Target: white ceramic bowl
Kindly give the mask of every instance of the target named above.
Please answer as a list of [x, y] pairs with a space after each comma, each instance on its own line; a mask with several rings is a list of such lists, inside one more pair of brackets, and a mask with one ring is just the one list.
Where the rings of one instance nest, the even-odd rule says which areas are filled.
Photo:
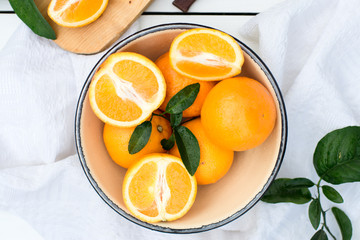
[[75, 130], [77, 151], [84, 171], [91, 184], [102, 199], [112, 208], [122, 216], [131, 221], [144, 227], [162, 232], [181, 233], [189, 233], [200, 232], [216, 228], [232, 221], [245, 213], [258, 202], [277, 174], [284, 155], [287, 136], [287, 124], [285, 107], [280, 90], [272, 74], [259, 57], [243, 43], [237, 40], [244, 53], [245, 61], [241, 75], [255, 79], [262, 83], [271, 93], [275, 101], [277, 109], [277, 119], [275, 127], [268, 139], [261, 145], [253, 149], [235, 154], [233, 165], [227, 174], [217, 183], [198, 187], [198, 193], [194, 204], [188, 213], [180, 219], [172, 222], [162, 222], [155, 224], [146, 223], [132, 216], [125, 207], [122, 196], [122, 182], [126, 169], [120, 167], [110, 159], [103, 142], [102, 134], [104, 125], [95, 115], [91, 109], [88, 97], [88, 89], [92, 78], [97, 69], [110, 54], [119, 51], [128, 51], [140, 53], [154, 61], [164, 53], [168, 51], [172, 41], [178, 34], [187, 29], [207, 27], [193, 24], [167, 24], [149, 28], [136, 33], [120, 42], [110, 49], [97, 63], [87, 78], [78, 101], [76, 116]]

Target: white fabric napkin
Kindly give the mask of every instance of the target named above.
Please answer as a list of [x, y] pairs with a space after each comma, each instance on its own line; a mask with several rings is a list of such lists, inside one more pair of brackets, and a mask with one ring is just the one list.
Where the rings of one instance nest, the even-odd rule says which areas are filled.
[[[64, 51], [52, 42], [36, 36], [22, 25], [15, 33], [0, 54], [0, 211], [25, 221], [37, 233], [33, 239], [155, 239], [250, 239], [261, 240], [310, 239], [314, 232], [307, 216], [307, 205], [281, 204], [272, 205], [260, 202], [246, 214], [228, 225], [205, 233], [186, 235], [177, 235], [154, 232], [131, 223], [116, 213], [104, 203], [92, 188], [81, 169], [75, 149], [74, 136], [74, 116], [77, 99], [87, 75], [102, 54], [87, 56], [77, 55]], [[283, 94], [287, 108], [289, 132], [286, 154], [278, 177], [308, 177], [317, 182], [317, 177], [312, 164], [312, 155], [317, 142], [329, 131], [350, 125], [360, 125], [360, 78], [358, 73], [360, 69], [360, 16], [357, 11], [360, 7], [359, 0], [289, 0], [251, 19], [239, 32], [238, 38], [255, 49], [271, 70], [278, 82]], [[353, 239], [360, 239], [360, 183], [335, 186], [343, 195], [345, 203], [340, 206], [353, 221]], [[340, 239], [340, 233], [334, 219], [329, 216], [328, 221], [333, 232]], [[125, 35], [140, 29], [137, 22]], [[0, 232], [4, 224], [0, 215]]]

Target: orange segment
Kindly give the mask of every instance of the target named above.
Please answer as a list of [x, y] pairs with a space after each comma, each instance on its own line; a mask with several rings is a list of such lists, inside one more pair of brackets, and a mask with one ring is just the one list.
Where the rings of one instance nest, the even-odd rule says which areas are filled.
[[196, 79], [206, 81], [215, 81], [234, 76], [240, 73], [242, 65], [244, 61], [243, 54], [239, 45], [232, 37], [220, 31], [212, 29], [192, 29], [182, 33], [174, 39], [170, 49], [170, 60], [173, 67], [179, 74]]
[[194, 78], [194, 76], [196, 76], [203, 79], [206, 78], [216, 78], [216, 80], [218, 80], [222, 79], [224, 75], [228, 75], [232, 70], [232, 68], [225, 65], [221, 66], [221, 65], [216, 66], [212, 66], [209, 64], [207, 65], [200, 63], [184, 60], [177, 62], [177, 68], [182, 71], [186, 71], [186, 73], [190, 75]]
[[158, 215], [158, 211], [156, 207], [154, 190], [155, 190], [156, 179], [157, 175], [156, 174], [158, 170], [157, 164], [153, 162], [149, 162], [144, 164], [134, 176], [130, 184], [129, 189], [129, 196], [133, 205], [141, 212], [144, 214], [154, 217]]
[[164, 78], [162, 74], [155, 64], [150, 60], [143, 56], [135, 53], [128, 53], [124, 52], [110, 55], [95, 74], [92, 80], [89, 90], [89, 97], [92, 109], [97, 116], [104, 122], [115, 126], [124, 127], [131, 127], [139, 124], [146, 120], [151, 114], [156, 109], [161, 105], [165, 97], [166, 87]]
[[178, 219], [187, 213], [194, 202], [197, 190], [197, 186], [195, 177], [189, 175], [180, 158], [167, 154], [156, 153], [144, 156], [143, 158], [129, 168], [125, 176], [123, 184], [123, 196], [125, 204], [130, 212], [139, 219], [150, 223], [162, 221], [170, 221]]
[[166, 207], [166, 212], [170, 214], [176, 214], [180, 212], [184, 208], [191, 193], [191, 182], [186, 169], [177, 163], [170, 163], [166, 169], [166, 178], [167, 182], [170, 192], [171, 198], [170, 198]]
[[142, 64], [129, 60], [125, 60], [115, 64], [113, 72], [123, 79], [127, 79], [128, 82], [132, 83], [134, 89], [138, 92], [141, 97], [146, 98], [150, 98], [155, 95], [159, 88], [155, 74], [148, 68], [144, 68]]
[[95, 99], [100, 111], [110, 118], [119, 121], [131, 121], [140, 117], [142, 113], [141, 108], [136, 105], [133, 101], [123, 99], [116, 94], [116, 90], [112, 80], [108, 75], [103, 75], [96, 84]]
[[48, 10], [48, 14], [51, 19], [58, 24], [65, 27], [80, 27], [88, 24], [96, 20], [105, 10], [109, 0], [52, 0], [49, 5]]
[[[180, 42], [178, 46], [179, 48], [185, 56], [192, 56], [197, 55], [194, 53], [200, 52], [198, 53], [204, 52], [213, 54], [216, 56], [220, 56], [229, 62], [233, 62], [236, 58], [236, 54], [232, 45], [231, 45], [225, 40], [219, 37], [214, 37], [214, 30], [208, 31], [211, 29], [206, 29], [207, 31], [201, 30], [197, 29], [195, 34], [189, 35]], [[222, 54], [226, 51], [227, 55]]]

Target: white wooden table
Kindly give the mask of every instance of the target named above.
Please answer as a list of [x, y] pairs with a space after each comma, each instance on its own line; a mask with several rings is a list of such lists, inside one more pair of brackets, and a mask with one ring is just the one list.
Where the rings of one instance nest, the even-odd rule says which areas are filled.
[[[154, 0], [150, 6], [141, 16], [139, 20], [142, 29], [151, 26], [164, 23], [179, 22], [197, 23], [221, 29], [228, 33], [236, 36], [240, 27], [248, 20], [255, 15], [284, 0], [197, 0], [191, 7], [188, 13], [182, 13], [179, 9], [172, 5], [172, 0]], [[0, 0], [0, 27], [1, 31], [0, 38], [0, 49], [2, 49], [9, 38], [13, 33], [19, 24], [22, 24], [19, 18], [14, 13], [8, 1], [9, 0]]]

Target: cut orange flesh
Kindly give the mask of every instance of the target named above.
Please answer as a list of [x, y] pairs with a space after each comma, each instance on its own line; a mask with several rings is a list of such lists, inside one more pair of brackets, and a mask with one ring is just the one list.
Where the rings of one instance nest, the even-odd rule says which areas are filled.
[[191, 207], [195, 199], [197, 188], [196, 179], [188, 173], [180, 158], [167, 154], [156, 153], [147, 155], [129, 168], [125, 176], [123, 184], [123, 196], [125, 204], [130, 212], [139, 219], [150, 223], [162, 221], [170, 221], [178, 219], [187, 213]]
[[108, 4], [108, 0], [52, 0], [49, 5], [48, 10], [48, 14], [51, 19], [58, 24], [65, 27], [80, 27], [88, 24], [96, 20], [105, 10]]
[[155, 110], [161, 105], [165, 97], [166, 87], [164, 78], [161, 72], [158, 68], [152, 61], [141, 55], [135, 53], [125, 52], [111, 54], [100, 67], [93, 77], [89, 90], [89, 97], [91, 106], [94, 112], [103, 122], [120, 127], [131, 127], [139, 124], [146, 120], [151, 114]]
[[175, 71], [185, 76], [196, 79], [206, 81], [215, 81], [234, 76], [240, 73], [244, 60], [242, 51], [238, 43], [229, 35], [217, 30], [211, 29], [192, 29], [184, 32], [175, 38], [170, 49], [170, 62]]

